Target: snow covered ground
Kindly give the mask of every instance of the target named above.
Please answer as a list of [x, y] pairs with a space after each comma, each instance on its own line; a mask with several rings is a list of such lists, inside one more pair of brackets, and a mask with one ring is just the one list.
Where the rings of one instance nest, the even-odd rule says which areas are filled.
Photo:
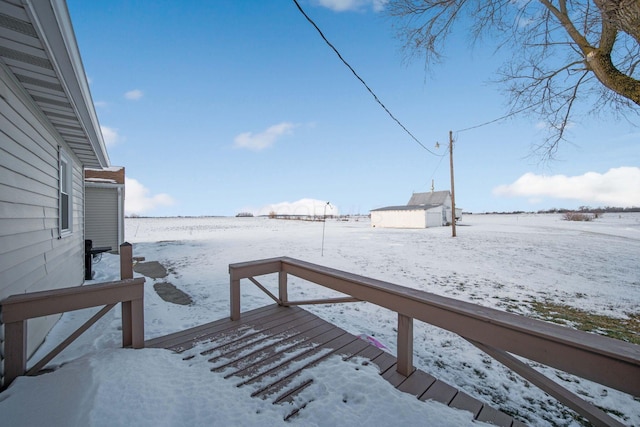
[[[458, 237], [452, 239], [450, 228], [407, 230], [371, 228], [368, 220], [313, 222], [275, 220], [264, 218], [139, 218], [126, 220], [126, 240], [134, 244], [134, 255], [162, 262], [169, 270], [169, 276], [154, 282], [169, 281], [192, 297], [194, 304], [182, 306], [164, 302], [153, 290], [154, 279], [147, 279], [145, 298], [145, 334], [147, 339], [229, 316], [228, 264], [278, 256], [291, 257], [491, 307], [531, 315], [533, 302], [549, 301], [620, 319], [640, 311], [640, 214], [607, 214], [593, 222], [566, 222], [558, 215], [522, 215], [466, 215], [458, 228]], [[31, 378], [20, 378], [0, 396], [0, 417], [16, 425], [281, 425], [284, 409], [249, 396], [252, 391], [239, 388], [209, 372], [205, 358], [196, 357], [187, 363], [181, 357], [162, 350], [120, 350], [119, 312], [115, 309], [51, 363], [61, 367], [53, 373]], [[453, 334], [415, 322], [414, 365], [531, 425], [580, 425], [569, 410]], [[468, 416], [435, 403], [425, 404], [392, 389], [371, 367], [333, 360], [313, 371], [315, 400], [291, 422], [295, 425], [426, 425], [468, 425]], [[371, 335], [395, 353], [396, 314], [369, 303], [312, 306], [307, 309], [352, 333]], [[539, 365], [535, 367], [619, 418], [624, 424], [640, 426], [640, 401], [630, 396]], [[93, 312], [88, 310], [65, 314], [37, 355], [43, 355]], [[324, 288], [290, 278], [290, 298], [314, 298], [331, 294]], [[272, 303], [259, 289], [247, 282], [242, 289], [242, 311]], [[114, 279], [118, 271], [118, 257], [106, 255], [95, 266], [97, 282]], [[276, 276], [260, 281], [269, 285], [275, 284]], [[40, 411], [30, 409], [37, 401]]]

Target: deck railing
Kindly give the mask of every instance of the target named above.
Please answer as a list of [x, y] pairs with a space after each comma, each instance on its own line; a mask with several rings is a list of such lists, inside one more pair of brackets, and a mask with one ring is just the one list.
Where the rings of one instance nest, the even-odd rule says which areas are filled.
[[[35, 374], [72, 342], [118, 303], [122, 305], [122, 347], [144, 348], [144, 315], [143, 310], [144, 278], [133, 278], [131, 245], [127, 243], [120, 246], [121, 268], [121, 280], [110, 282], [16, 295], [11, 296], [0, 302], [0, 311], [4, 328], [4, 376], [1, 389], [6, 389], [17, 376]], [[27, 320], [44, 316], [93, 307], [105, 306], [66, 339], [27, 371]]]
[[[240, 288], [241, 279], [249, 279], [281, 306], [359, 301], [366, 301], [396, 312], [398, 316], [397, 357], [397, 371], [407, 377], [413, 370], [413, 318], [428, 323], [457, 334], [597, 425], [622, 425], [599, 408], [574, 394], [512, 355], [517, 355], [636, 396], [640, 396], [640, 346], [617, 340], [477, 305], [286, 257], [230, 264], [231, 320], [239, 320], [241, 315]], [[348, 295], [348, 297], [323, 300], [289, 301], [287, 280], [288, 274]], [[255, 276], [279, 273], [277, 297], [255, 279]]]

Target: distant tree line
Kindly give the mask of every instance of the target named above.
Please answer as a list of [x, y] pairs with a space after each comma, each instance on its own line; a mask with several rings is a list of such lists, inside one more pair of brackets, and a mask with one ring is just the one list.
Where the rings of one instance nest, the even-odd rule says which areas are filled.
[[[495, 211], [491, 212], [484, 212], [484, 214], [512, 215], [517, 214], [531, 214], [535, 213], [542, 214], [562, 214], [579, 212], [580, 213], [598, 214], [609, 213], [625, 213], [640, 212], [640, 207], [597, 207], [595, 208], [587, 206], [581, 206], [577, 209], [553, 208], [544, 210], [532, 211], [505, 211], [499, 212]], [[464, 212], [464, 214], [470, 215], [473, 212]]]
[[554, 208], [547, 210], [540, 210], [536, 213], [565, 213], [572, 212], [591, 213], [595, 214], [604, 213], [619, 213], [636, 212], [640, 212], [640, 207], [612, 207], [608, 206], [604, 207], [598, 207], [594, 208], [589, 206], [580, 206], [577, 210], [573, 209], [558, 209]]

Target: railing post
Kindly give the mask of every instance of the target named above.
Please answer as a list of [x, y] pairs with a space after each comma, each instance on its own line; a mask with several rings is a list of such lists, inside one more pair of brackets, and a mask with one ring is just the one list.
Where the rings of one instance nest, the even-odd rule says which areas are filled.
[[240, 320], [240, 279], [233, 279], [233, 275], [231, 275], [230, 286], [230, 302], [231, 320]]
[[397, 372], [405, 376], [409, 376], [413, 371], [412, 356], [413, 358], [413, 318], [398, 313], [398, 321], [397, 352]]
[[[121, 303], [122, 317], [122, 339], [123, 347], [144, 348], [144, 310], [143, 299], [135, 299], [137, 300], [124, 301]], [[129, 279], [133, 279], [133, 257], [132, 244], [125, 242], [120, 245], [120, 272], [121, 280]]]
[[8, 387], [15, 378], [22, 375], [26, 372], [27, 333], [27, 321], [23, 320], [4, 324], [5, 331], [4, 352], [4, 382], [1, 389]]
[[132, 348], [137, 349], [144, 348], [144, 305], [143, 300], [141, 297], [140, 299], [136, 299], [129, 302], [130, 306], [131, 328], [131, 344]]
[[143, 299], [133, 299], [135, 300], [125, 301], [121, 302], [122, 312], [122, 342], [123, 347], [144, 348], [144, 316]]
[[288, 288], [287, 275], [286, 271], [281, 270], [279, 273], [279, 298], [280, 302], [279, 305], [287, 305], [288, 301]]
[[133, 341], [132, 315], [131, 301], [121, 301], [122, 323], [122, 346], [125, 347], [131, 346]]
[[121, 280], [129, 279], [133, 278], [133, 257], [132, 246], [129, 242], [125, 242], [120, 245], [120, 270]]

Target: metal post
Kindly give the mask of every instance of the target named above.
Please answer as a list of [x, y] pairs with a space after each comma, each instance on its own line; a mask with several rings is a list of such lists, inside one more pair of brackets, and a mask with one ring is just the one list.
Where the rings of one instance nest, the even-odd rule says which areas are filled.
[[450, 131], [449, 136], [450, 162], [451, 184], [451, 191], [452, 213], [452, 218], [451, 222], [452, 228], [452, 237], [456, 237], [456, 225], [455, 202], [454, 177], [453, 154], [453, 142], [452, 131]]
[[322, 241], [321, 256], [323, 256], [324, 245], [324, 241], [326, 222], [326, 209], [330, 204], [330, 202], [326, 202], [325, 207], [324, 205], [323, 222], [323, 228]]

